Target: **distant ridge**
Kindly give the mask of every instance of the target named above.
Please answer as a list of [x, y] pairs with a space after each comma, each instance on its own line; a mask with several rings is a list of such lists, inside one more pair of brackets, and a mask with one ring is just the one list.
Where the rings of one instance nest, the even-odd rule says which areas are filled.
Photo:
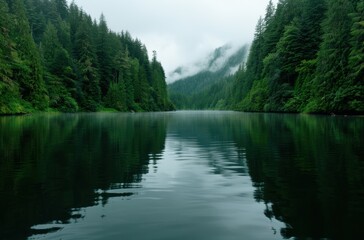
[[[179, 100], [177, 98], [181, 97], [186, 98], [190, 97], [193, 95], [204, 91], [225, 78], [235, 73], [246, 60], [249, 47], [248, 45], [237, 47], [228, 44], [216, 49], [206, 57], [206, 60], [198, 62], [194, 66], [189, 68], [183, 66], [179, 67], [168, 76], [171, 78], [179, 79], [169, 85], [168, 87], [171, 98], [174, 103], [178, 105]], [[176, 78], [179, 76], [182, 78]]]

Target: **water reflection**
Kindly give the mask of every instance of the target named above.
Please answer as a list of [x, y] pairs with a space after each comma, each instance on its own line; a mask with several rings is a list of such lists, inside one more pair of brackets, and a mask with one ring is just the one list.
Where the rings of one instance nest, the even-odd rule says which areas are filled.
[[249, 116], [249, 120], [241, 121], [246, 137], [237, 137], [240, 146], [246, 150], [250, 175], [256, 188], [255, 195], [256, 200], [266, 203], [265, 215], [269, 218], [275, 218], [285, 223], [286, 227], [280, 230], [284, 238], [296, 237], [298, 239], [305, 239], [309, 237], [315, 239], [327, 238], [332, 239], [356, 239], [363, 235], [364, 217], [364, 150], [363, 146], [364, 126], [364, 118], [285, 115], [266, 115]]
[[[230, 172], [238, 173], [241, 175], [249, 175], [245, 161], [245, 151], [244, 147], [238, 147], [235, 135], [245, 134], [238, 129], [237, 128], [242, 119], [241, 114], [233, 112], [195, 111], [186, 111], [172, 116], [169, 123], [168, 133], [168, 137], [173, 139], [174, 142], [185, 143], [192, 143], [197, 152], [198, 159], [194, 160], [200, 160], [207, 164], [215, 174], [227, 174]], [[176, 150], [182, 154], [189, 151], [182, 148], [183, 149]]]
[[24, 239], [30, 236], [51, 239], [119, 239], [123, 238], [144, 239], [147, 232], [149, 239], [280, 239], [284, 238], [305, 239], [355, 239], [364, 234], [364, 147], [364, 117], [338, 117], [268, 114], [252, 114], [228, 112], [206, 112], [145, 113], [146, 114], [103, 114], [47, 115], [0, 118], [0, 239]]
[[[364, 118], [360, 117], [295, 115], [283, 114], [241, 114], [233, 113], [215, 114], [210, 112], [198, 113], [190, 112], [169, 125], [171, 130], [178, 138], [187, 140], [195, 139], [200, 148], [208, 154], [209, 164], [216, 174], [223, 174], [231, 170], [236, 171], [244, 175], [248, 171], [255, 188], [254, 196], [256, 201], [264, 203], [266, 207], [264, 213], [267, 218], [280, 220], [286, 225], [279, 231], [283, 238], [311, 239], [356, 239], [363, 235], [364, 217]], [[223, 143], [215, 147], [215, 141], [220, 141], [226, 143], [233, 142], [239, 157], [233, 159], [229, 154], [234, 151], [229, 151]], [[231, 159], [237, 160], [232, 163]]]
[[[166, 133], [166, 119], [160, 117], [156, 118], [153, 114], [133, 116], [129, 114], [93, 114], [59, 115], [47, 115], [0, 118], [0, 209], [0, 237], [4, 239], [23, 239], [27, 236], [38, 232], [43, 233], [48, 230], [32, 230], [31, 226], [51, 222], [67, 223], [72, 219], [83, 217], [79, 214], [74, 214], [75, 209], [100, 204], [106, 204], [110, 197], [121, 197], [126, 198], [133, 194], [128, 188], [138, 186], [143, 176], [148, 170], [148, 162], [157, 160], [164, 148]], [[119, 193], [107, 193], [108, 189], [126, 189]], [[50, 232], [58, 228], [50, 228]]]

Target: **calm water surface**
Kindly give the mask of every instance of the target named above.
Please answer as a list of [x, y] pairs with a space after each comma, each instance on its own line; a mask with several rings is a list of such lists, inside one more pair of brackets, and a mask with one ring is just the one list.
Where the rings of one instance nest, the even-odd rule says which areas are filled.
[[245, 239], [360, 239], [364, 234], [364, 117], [341, 117], [220, 112], [192, 112], [126, 114], [122, 113], [70, 114], [50, 114], [10, 117], [0, 117], [0, 239], [115, 239], [182, 240], [189, 239], [230, 240]]

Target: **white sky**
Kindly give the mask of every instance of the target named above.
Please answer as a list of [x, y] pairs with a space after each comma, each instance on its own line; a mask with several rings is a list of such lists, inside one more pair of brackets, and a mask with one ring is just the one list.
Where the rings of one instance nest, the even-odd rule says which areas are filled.
[[[183, 65], [187, 65], [197, 61], [216, 48], [228, 43], [238, 44], [242, 45], [251, 42], [253, 38], [255, 27], [259, 17], [265, 15], [265, 8], [270, 0], [74, 0], [75, 3], [94, 18], [99, 19], [102, 12], [104, 14], [108, 25], [110, 29], [116, 32], [129, 31], [134, 38], [138, 38], [146, 45], [149, 52], [156, 50], [158, 59], [160, 60], [167, 74], [179, 66]], [[277, 4], [278, 0], [272, 1]], [[68, 0], [69, 4], [73, 0]]]

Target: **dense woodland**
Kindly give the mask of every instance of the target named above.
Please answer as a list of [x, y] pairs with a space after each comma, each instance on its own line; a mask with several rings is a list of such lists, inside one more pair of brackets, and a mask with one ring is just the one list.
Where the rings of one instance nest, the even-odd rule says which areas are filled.
[[[197, 105], [204, 100], [203, 96], [214, 94], [221, 97], [218, 108], [232, 109], [246, 111], [295, 112], [355, 114], [364, 113], [364, 0], [280, 0], [276, 7], [271, 1], [267, 7], [265, 16], [259, 19], [248, 59], [231, 79], [223, 79], [219, 84], [204, 91], [193, 105]], [[217, 108], [212, 105], [202, 103], [203, 108]]]
[[[97, 22], [73, 3], [68, 7], [66, 0], [0, 0], [0, 114], [21, 113], [36, 111], [60, 111], [69, 112], [114, 109], [121, 111], [153, 111], [174, 109], [167, 95], [164, 70], [155, 55], [149, 60], [147, 49], [138, 39], [133, 39], [128, 32], [116, 33], [110, 31], [103, 15]], [[352, 114], [364, 113], [364, 0], [280, 0], [276, 6], [271, 1], [267, 7], [265, 16], [259, 19], [248, 59], [235, 74], [201, 89], [197, 95], [187, 97], [182, 94], [175, 94], [174, 99], [178, 106], [185, 108], [204, 108], [231, 109], [245, 111], [334, 113]]]
[[0, 114], [23, 113], [37, 111], [62, 111], [66, 112], [87, 111], [96, 111], [108, 109], [114, 109], [120, 111], [151, 111], [170, 110], [174, 108], [169, 100], [166, 87], [164, 71], [155, 53], [151, 61], [149, 59], [146, 47], [137, 39], [133, 39], [128, 32], [114, 33], [108, 27], [104, 16], [100, 17], [99, 21], [94, 20], [74, 3], [68, 6], [66, 0], [0, 0]]

